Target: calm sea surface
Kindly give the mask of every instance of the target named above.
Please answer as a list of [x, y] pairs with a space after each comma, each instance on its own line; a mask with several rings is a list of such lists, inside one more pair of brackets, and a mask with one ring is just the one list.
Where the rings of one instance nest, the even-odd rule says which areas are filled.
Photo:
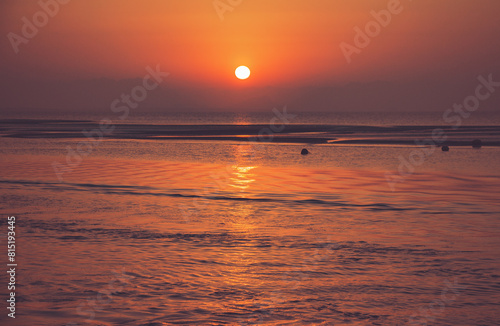
[[[454, 130], [437, 116], [334, 116], [297, 114], [289, 123], [271, 123], [274, 115], [175, 115], [159, 117], [136, 117], [122, 122], [110, 117], [46, 117], [42, 120], [0, 120], [0, 230], [1, 262], [6, 266], [7, 216], [16, 216], [16, 251], [17, 257], [16, 320], [8, 319], [5, 300], [0, 325], [344, 325], [500, 325], [500, 119], [496, 116], [472, 118]], [[98, 123], [101, 118], [112, 119], [113, 132], [103, 132]], [[0, 274], [0, 293], [6, 300], [8, 279], [5, 272]], [[434, 130], [440, 129], [447, 139], [429, 146]], [[471, 140], [482, 139], [482, 149], [472, 149]], [[439, 146], [450, 145], [450, 152], [442, 152]], [[299, 155], [305, 147], [311, 154]]]

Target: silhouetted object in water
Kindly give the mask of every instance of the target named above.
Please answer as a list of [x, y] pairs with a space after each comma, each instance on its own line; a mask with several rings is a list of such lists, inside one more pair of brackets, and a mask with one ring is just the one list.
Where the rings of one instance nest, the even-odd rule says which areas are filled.
[[449, 151], [449, 147], [445, 145], [446, 146], [442, 146], [442, 148], [441, 148], [443, 152], [448, 152]]
[[482, 146], [482, 141], [478, 139], [474, 140], [472, 142], [472, 147], [475, 148], [481, 148]]
[[309, 153], [309, 151], [308, 150], [304, 148], [303, 150], [302, 148], [301, 155], [308, 155]]

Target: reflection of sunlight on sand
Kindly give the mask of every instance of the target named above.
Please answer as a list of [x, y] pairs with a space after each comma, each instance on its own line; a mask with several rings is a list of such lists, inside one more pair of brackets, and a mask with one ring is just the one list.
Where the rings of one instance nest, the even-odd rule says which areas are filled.
[[239, 116], [235, 117], [233, 124], [239, 126], [243, 126], [250, 125], [250, 123], [247, 116], [241, 115], [237, 115]]

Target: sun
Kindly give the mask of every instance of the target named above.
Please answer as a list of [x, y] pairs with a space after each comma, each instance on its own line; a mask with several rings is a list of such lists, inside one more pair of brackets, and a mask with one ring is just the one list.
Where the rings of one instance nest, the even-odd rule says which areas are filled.
[[242, 80], [246, 79], [250, 76], [250, 72], [251, 73], [249, 68], [245, 66], [239, 66], [235, 71], [235, 73], [236, 77]]

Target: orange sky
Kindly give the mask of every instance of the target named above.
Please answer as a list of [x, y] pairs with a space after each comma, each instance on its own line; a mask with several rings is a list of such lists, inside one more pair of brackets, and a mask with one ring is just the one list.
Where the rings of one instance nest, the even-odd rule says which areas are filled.
[[[171, 83], [187, 87], [239, 88], [244, 87], [295, 87], [313, 85], [339, 85], [351, 82], [437, 80], [453, 80], [460, 76], [471, 78], [485, 72], [499, 71], [500, 2], [496, 0], [401, 0], [402, 12], [393, 16], [390, 24], [381, 31], [361, 53], [352, 56], [352, 63], [348, 64], [340, 48], [342, 42], [353, 44], [355, 26], [362, 28], [373, 18], [369, 12], [385, 10], [391, 0], [244, 0], [220, 19], [213, 5], [213, 0], [84, 0], [72, 0], [61, 6], [59, 11], [28, 43], [19, 45], [19, 53], [15, 54], [7, 36], [11, 32], [21, 35], [22, 17], [30, 18], [41, 8], [36, 0], [5, 0], [0, 4], [1, 16], [0, 30], [3, 35], [0, 51], [2, 58], [0, 65], [4, 78], [35, 80], [72, 80], [102, 78], [116, 79], [142, 77], [146, 66], [160, 65], [171, 74]], [[252, 71], [251, 79], [243, 82], [234, 78], [234, 69], [240, 65], [248, 65]]]

